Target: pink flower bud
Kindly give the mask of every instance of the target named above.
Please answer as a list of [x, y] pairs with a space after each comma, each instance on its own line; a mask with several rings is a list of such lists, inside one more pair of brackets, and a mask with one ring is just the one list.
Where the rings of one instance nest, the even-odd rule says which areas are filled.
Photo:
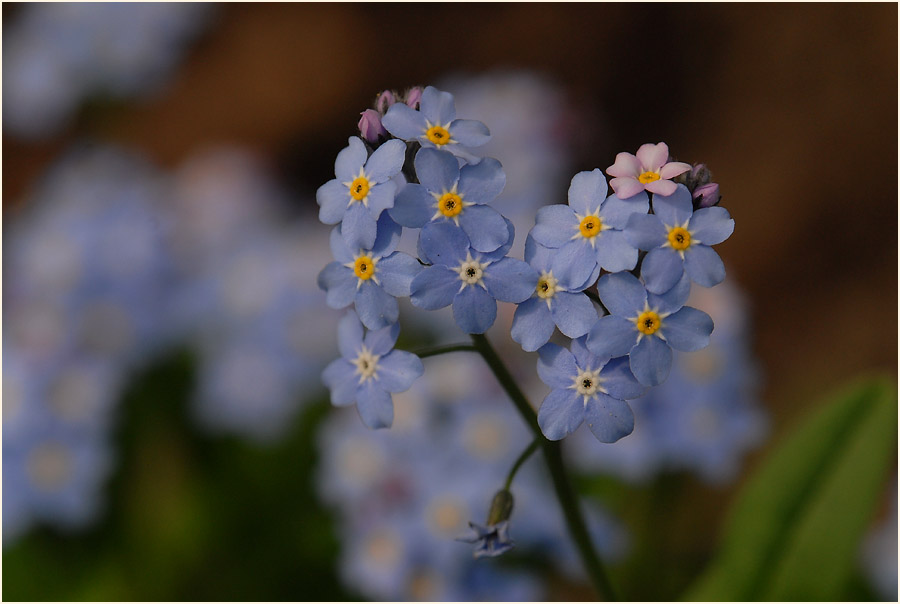
[[376, 102], [376, 108], [379, 113], [383, 115], [391, 105], [393, 105], [396, 101], [396, 100], [393, 94], [390, 90], [385, 90], [378, 95]]
[[421, 100], [423, 91], [421, 87], [415, 87], [410, 89], [406, 97], [406, 105], [416, 110]]
[[358, 124], [359, 129], [362, 136], [368, 142], [373, 144], [377, 142], [380, 136], [387, 137], [387, 132], [381, 122], [381, 117], [377, 110], [368, 109], [361, 113], [361, 118]]
[[692, 195], [694, 202], [698, 209], [701, 208], [711, 207], [717, 204], [720, 200], [719, 189], [719, 185], [716, 183], [708, 183], [698, 187], [694, 190]]

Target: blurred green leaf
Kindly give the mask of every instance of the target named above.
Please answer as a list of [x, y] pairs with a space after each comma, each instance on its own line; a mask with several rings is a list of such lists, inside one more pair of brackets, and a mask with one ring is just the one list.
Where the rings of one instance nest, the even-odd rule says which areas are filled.
[[887, 469], [894, 457], [897, 435], [897, 389], [892, 380], [876, 378], [858, 382], [819, 406], [817, 411], [782, 442], [771, 454], [741, 492], [727, 520], [721, 551], [704, 575], [684, 597], [694, 601], [725, 600], [839, 600], [852, 577], [860, 544], [884, 486]]

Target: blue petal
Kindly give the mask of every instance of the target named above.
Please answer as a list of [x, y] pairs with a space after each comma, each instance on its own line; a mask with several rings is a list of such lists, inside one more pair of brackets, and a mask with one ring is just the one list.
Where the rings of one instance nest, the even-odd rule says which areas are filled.
[[641, 268], [641, 275], [645, 283], [648, 292], [660, 294], [667, 292], [677, 284], [684, 274], [684, 264], [678, 252], [669, 247], [652, 249], [643, 260]]
[[506, 257], [489, 265], [484, 271], [483, 279], [490, 296], [500, 301], [518, 303], [528, 299], [535, 291], [539, 276], [535, 270], [525, 262], [512, 258]]
[[505, 243], [495, 250], [490, 252], [483, 252], [481, 255], [483, 262], [491, 262], [496, 261], [506, 256], [514, 241], [515, 233], [515, 228], [512, 222], [503, 216], [506, 225], [507, 239]]
[[358, 280], [351, 269], [335, 261], [328, 264], [319, 274], [317, 280], [318, 286], [326, 292], [326, 303], [329, 307], [337, 309], [344, 308], [354, 301], [357, 291]]
[[601, 372], [601, 377], [604, 379], [603, 386], [610, 396], [621, 400], [625, 400], [638, 398], [644, 395], [647, 389], [636, 380], [630, 368], [629, 357], [624, 357], [613, 358], [606, 364]]
[[576, 359], [570, 351], [553, 343], [549, 343], [540, 348], [537, 369], [538, 374], [542, 381], [553, 389], [562, 389], [567, 388], [573, 384], [574, 378], [579, 374], [576, 365]]
[[458, 190], [465, 201], [481, 204], [492, 202], [502, 191], [506, 182], [506, 176], [499, 161], [492, 158], [485, 158], [476, 165], [465, 165], [460, 170]]
[[632, 350], [630, 354], [630, 365], [632, 372], [639, 382], [647, 386], [655, 386], [661, 384], [668, 376], [672, 361], [672, 351], [668, 344], [658, 337], [654, 336], [645, 336]]
[[690, 277], [693, 282], [705, 287], [711, 287], [723, 281], [725, 277], [725, 267], [720, 257], [712, 248], [701, 244], [690, 246], [685, 252], [684, 269]]
[[632, 433], [634, 426], [634, 415], [629, 405], [623, 401], [600, 393], [598, 393], [587, 402], [584, 414], [584, 418], [593, 434], [602, 443], [613, 443]]
[[342, 220], [345, 212], [351, 200], [348, 187], [335, 179], [327, 182], [320, 187], [316, 193], [316, 199], [319, 206], [319, 220], [325, 224], [337, 224]]
[[720, 206], [698, 209], [691, 218], [688, 229], [692, 234], [692, 238], [696, 238], [697, 242], [706, 245], [713, 245], [723, 242], [734, 232], [734, 221], [727, 210]]
[[600, 274], [601, 270], [600, 266], [595, 263], [595, 267], [594, 270], [589, 277], [585, 282], [575, 287], [569, 287], [569, 284], [559, 283], [565, 287], [570, 291], [577, 292], [583, 291], [596, 283]]
[[382, 213], [377, 222], [377, 233], [375, 242], [371, 251], [374, 256], [380, 258], [391, 254], [396, 248], [402, 234], [402, 227], [395, 222], [387, 213]]
[[391, 395], [375, 383], [371, 378], [358, 388], [357, 395], [357, 409], [364, 424], [371, 429], [387, 428], [391, 426], [393, 419], [393, 405]]
[[585, 407], [582, 396], [572, 389], [554, 389], [547, 396], [542, 403], [538, 413], [538, 423], [545, 437], [551, 440], [559, 440], [575, 431], [584, 422]]
[[512, 339], [521, 345], [525, 351], [533, 352], [548, 342], [555, 328], [550, 312], [545, 301], [535, 296], [522, 303], [517, 307], [512, 321], [511, 334]]
[[409, 141], [417, 139], [425, 133], [426, 129], [426, 121], [424, 116], [420, 112], [413, 109], [403, 103], [396, 103], [390, 107], [385, 115], [382, 119], [382, 125], [395, 137]]
[[713, 322], [709, 315], [702, 311], [691, 307], [683, 307], [682, 309], [662, 320], [661, 332], [671, 347], [677, 350], [688, 352], [696, 351], [706, 347], [709, 342], [709, 337], [713, 330]]
[[599, 168], [592, 171], [584, 171], [577, 174], [572, 178], [568, 193], [568, 205], [576, 212], [583, 216], [594, 213], [599, 207], [606, 197], [608, 189], [607, 180]]
[[549, 248], [559, 248], [569, 242], [578, 231], [578, 221], [573, 210], [568, 206], [560, 204], [555, 204], [542, 207], [537, 212], [535, 225], [530, 232], [535, 241]]
[[629, 243], [639, 249], [647, 251], [654, 249], [664, 244], [667, 239], [667, 231], [658, 217], [654, 215], [642, 214], [633, 214], [628, 218], [625, 229], [625, 236]]
[[345, 264], [354, 261], [354, 253], [358, 250], [353, 250], [349, 248], [341, 233], [340, 225], [331, 230], [329, 237], [329, 241], [330, 249], [336, 261]]
[[554, 297], [551, 307], [552, 316], [556, 325], [563, 334], [571, 338], [577, 338], [587, 334], [598, 319], [598, 314], [593, 304], [586, 295], [579, 293], [558, 292]]
[[457, 273], [443, 266], [438, 265], [426, 268], [413, 279], [410, 287], [411, 291], [410, 298], [413, 305], [426, 310], [434, 310], [445, 307], [451, 304], [459, 289], [461, 282]]
[[399, 297], [408, 297], [410, 294], [412, 281], [424, 268], [418, 260], [402, 252], [395, 252], [389, 256], [380, 260], [376, 267], [378, 279], [385, 291], [392, 296]]
[[638, 279], [629, 273], [606, 274], [598, 280], [597, 287], [598, 295], [606, 308], [611, 314], [629, 318], [636, 317], [644, 308], [647, 298], [647, 294], [645, 289]]
[[587, 348], [598, 357], [607, 358], [622, 356], [628, 354], [634, 347], [637, 340], [638, 332], [634, 323], [620, 316], [614, 315], [609, 315], [599, 318], [590, 331], [587, 340]]
[[467, 333], [474, 334], [481, 334], [488, 330], [496, 319], [497, 310], [496, 301], [482, 287], [468, 285], [455, 296], [452, 307], [454, 318], [458, 326]]
[[390, 392], [402, 392], [407, 390], [417, 378], [423, 374], [424, 368], [421, 360], [415, 354], [400, 350], [394, 350], [378, 361], [377, 367], [377, 375], [380, 386]]
[[464, 119], [457, 119], [450, 124], [449, 131], [453, 140], [465, 147], [476, 147], [481, 146], [489, 142], [491, 135], [489, 130], [486, 125], [479, 121]]
[[454, 99], [452, 94], [448, 92], [443, 92], [431, 86], [428, 86], [424, 89], [420, 103], [420, 109], [424, 117], [433, 124], [444, 125], [455, 120], [455, 112]]
[[394, 347], [400, 331], [399, 323], [394, 323], [386, 327], [375, 330], [370, 330], [366, 335], [363, 341], [364, 345], [368, 348], [371, 353], [381, 356], [385, 355]]
[[395, 199], [394, 205], [389, 211], [390, 216], [398, 223], [408, 228], [420, 228], [429, 221], [434, 212], [435, 199], [422, 185], [413, 183], [406, 185]]
[[611, 229], [602, 232], [596, 239], [596, 262], [604, 269], [610, 272], [630, 271], [636, 266], [638, 257], [638, 250], [627, 241], [623, 232]]
[[474, 205], [465, 208], [458, 217], [461, 228], [467, 233], [473, 249], [483, 252], [492, 252], [507, 242], [508, 234], [507, 226], [503, 217], [494, 208], [484, 205]]
[[330, 363], [325, 369], [322, 374], [322, 380], [331, 392], [331, 401], [334, 406], [343, 406], [351, 404], [355, 402], [358, 382], [355, 372], [355, 367], [345, 359], [341, 358]]
[[602, 366], [607, 361], [606, 357], [598, 357], [587, 348], [587, 336], [583, 336], [571, 340], [570, 349], [575, 359], [577, 365], [583, 370], [594, 370]]
[[420, 233], [420, 243], [429, 260], [436, 265], [444, 265], [450, 267], [456, 267], [464, 260], [469, 249], [469, 239], [465, 232], [451, 223], [445, 222], [431, 222], [424, 225]]
[[394, 139], [386, 142], [379, 146], [369, 158], [365, 165], [365, 172], [369, 179], [377, 183], [382, 183], [388, 180], [400, 172], [404, 164], [407, 146], [403, 141]]
[[666, 196], [662, 196], [658, 194], [654, 194], [652, 202], [653, 211], [657, 215], [664, 225], [669, 227], [676, 226], [682, 226], [690, 219], [693, 211], [692, 199], [691, 194], [685, 185], [679, 184], [676, 190], [672, 195]]
[[358, 289], [355, 302], [355, 307], [361, 321], [369, 329], [380, 329], [396, 322], [399, 317], [399, 309], [397, 301], [380, 287], [368, 280], [363, 282], [362, 286]]
[[421, 148], [416, 156], [414, 162], [417, 177], [420, 183], [430, 191], [439, 194], [449, 191], [457, 184], [460, 175], [458, 161], [451, 153], [430, 148]]
[[555, 249], [552, 253], [550, 249], [543, 246], [536, 242], [530, 234], [526, 239], [524, 254], [525, 261], [529, 263], [535, 269], [540, 272], [549, 271], [552, 258], [555, 253]]
[[341, 227], [341, 234], [350, 249], [357, 249], [370, 250], [374, 245], [377, 233], [377, 221], [367, 208], [360, 203], [353, 203], [346, 211]]
[[646, 192], [643, 191], [625, 200], [624, 200], [615, 195], [608, 196], [602, 205], [599, 215], [604, 224], [619, 230], [624, 230], [630, 217], [634, 214], [645, 215], [649, 212], [649, 198]]
[[663, 294], [648, 294], [648, 303], [650, 307], [660, 314], [670, 314], [678, 310], [683, 307], [689, 296], [691, 287], [691, 281], [686, 272], [679, 281], [668, 291]]
[[396, 185], [393, 181], [390, 181], [375, 185], [370, 189], [366, 198], [366, 203], [371, 214], [377, 219], [381, 215], [383, 211], [393, 207], [395, 200]]
[[570, 291], [578, 289], [577, 285], [585, 284], [596, 269], [596, 252], [584, 238], [569, 242], [556, 250], [551, 263], [553, 273], [563, 287]]
[[355, 312], [349, 310], [338, 323], [338, 345], [341, 355], [346, 359], [351, 360], [356, 358], [358, 354], [358, 350], [362, 343], [364, 331], [358, 317]]
[[368, 152], [362, 140], [357, 137], [350, 137], [348, 141], [348, 146], [340, 151], [337, 156], [335, 163], [335, 174], [339, 182], [344, 182], [351, 181], [358, 176], [360, 170], [364, 165], [368, 156]]

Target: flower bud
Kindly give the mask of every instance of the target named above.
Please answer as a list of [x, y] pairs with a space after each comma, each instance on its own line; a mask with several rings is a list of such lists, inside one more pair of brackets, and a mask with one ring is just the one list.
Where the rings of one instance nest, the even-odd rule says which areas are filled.
[[696, 209], [710, 207], [717, 205], [721, 198], [719, 191], [719, 184], [711, 182], [698, 187], [692, 192], [693, 202]]
[[414, 109], [417, 109], [421, 100], [422, 96], [423, 89], [420, 87], [414, 87], [409, 90], [406, 95], [405, 103], [410, 107]]
[[388, 108], [396, 102], [396, 99], [393, 93], [389, 90], [385, 90], [379, 94], [376, 99], [375, 107], [380, 114], [384, 115]]
[[388, 133], [381, 123], [381, 117], [379, 113], [372, 109], [368, 109], [361, 113], [361, 118], [358, 124], [361, 136], [372, 145], [378, 141], [380, 136], [387, 137]]
[[493, 499], [488, 516], [487, 522], [488, 526], [492, 526], [497, 525], [504, 521], [508, 520], [512, 512], [514, 500], [510, 491], [503, 489], [496, 493]]

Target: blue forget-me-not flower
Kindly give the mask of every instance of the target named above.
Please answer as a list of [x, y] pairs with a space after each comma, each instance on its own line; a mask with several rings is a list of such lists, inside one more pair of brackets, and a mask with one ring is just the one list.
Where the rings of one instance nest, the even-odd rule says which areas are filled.
[[534, 292], [538, 279], [538, 273], [525, 262], [504, 256], [506, 250], [502, 247], [495, 252], [483, 253], [473, 250], [465, 233], [450, 223], [427, 223], [420, 233], [420, 245], [433, 264], [414, 278], [411, 287], [411, 301], [415, 306], [428, 310], [435, 310], [452, 304], [455, 321], [462, 330], [471, 334], [482, 334], [494, 323], [497, 313], [496, 300], [515, 303], [523, 302]]
[[397, 197], [394, 206], [389, 212], [392, 218], [405, 227], [420, 228], [430, 221], [450, 222], [464, 229], [474, 249], [483, 252], [492, 252], [508, 241], [504, 218], [495, 210], [485, 204], [494, 200], [503, 190], [506, 178], [499, 162], [492, 158], [485, 158], [476, 165], [465, 165], [461, 168], [453, 155], [444, 151], [423, 148], [417, 154], [414, 162], [417, 178], [421, 184], [407, 184]]
[[[531, 236], [526, 239], [525, 260], [540, 274], [533, 296], [519, 305], [514, 316], [511, 331], [511, 338], [522, 345], [523, 349], [530, 352], [535, 351], [548, 342], [556, 326], [565, 335], [573, 339], [586, 335], [598, 318], [597, 311], [588, 297], [582, 292], [585, 284], [576, 284], [571, 281], [571, 272], [566, 272], [558, 278], [554, 273], [552, 259], [556, 252], [537, 244]], [[597, 278], [598, 267], [593, 276], [593, 281]]]
[[328, 264], [318, 276], [319, 287], [327, 291], [326, 302], [330, 307], [339, 309], [354, 303], [361, 322], [369, 329], [380, 329], [398, 321], [399, 309], [396, 297], [409, 296], [412, 280], [423, 268], [416, 259], [402, 252], [394, 251], [401, 235], [401, 227], [392, 221], [388, 214], [383, 214], [378, 223], [378, 235], [371, 249], [353, 248], [347, 244], [340, 232], [345, 226], [336, 227], [332, 232], [330, 242], [332, 252], [336, 260]]
[[632, 270], [637, 263], [638, 251], [634, 245], [627, 240], [623, 231], [629, 218], [634, 214], [646, 214], [650, 208], [647, 193], [641, 192], [625, 201], [614, 195], [607, 197], [607, 182], [601, 171], [596, 169], [590, 172], [581, 172], [573, 177], [568, 193], [568, 206], [560, 204], [548, 205], [539, 210], [531, 234], [538, 243], [549, 248], [558, 249], [554, 258], [554, 267], [559, 278], [563, 276], [571, 283], [589, 285], [588, 281], [597, 267], [613, 272]]
[[630, 217], [626, 226], [625, 236], [632, 245], [649, 252], [642, 262], [641, 275], [649, 292], [664, 293], [673, 287], [686, 272], [693, 282], [705, 287], [711, 287], [721, 282], [725, 276], [724, 265], [718, 254], [709, 246], [724, 242], [734, 230], [734, 222], [726, 209], [718, 206], [699, 209], [694, 213], [691, 192], [683, 185], [678, 185], [675, 192], [670, 196], [655, 195], [652, 202], [654, 215], [638, 215]]
[[544, 435], [551, 440], [558, 440], [575, 431], [585, 421], [597, 439], [606, 443], [612, 443], [633, 432], [634, 418], [631, 408], [624, 400], [640, 397], [646, 389], [633, 377], [626, 357], [610, 359], [608, 355], [599, 357], [586, 347], [586, 336], [572, 340], [571, 351], [549, 342], [540, 349], [537, 367], [539, 376], [552, 389], [541, 405], [538, 415], [538, 422]]
[[329, 364], [322, 374], [323, 380], [330, 390], [332, 403], [338, 406], [356, 404], [360, 417], [369, 428], [391, 427], [394, 413], [391, 393], [406, 391], [424, 371], [423, 363], [414, 353], [392, 349], [399, 334], [399, 324], [395, 323], [385, 328], [364, 333], [363, 326], [354, 312], [350, 311], [340, 322], [338, 328], [338, 344], [342, 357]]
[[377, 227], [376, 223], [383, 210], [393, 207], [396, 185], [391, 179], [400, 173], [405, 159], [406, 145], [398, 140], [387, 141], [369, 156], [365, 145], [359, 137], [350, 137], [348, 146], [338, 154], [335, 164], [335, 178], [322, 185], [317, 191], [316, 196], [320, 208], [319, 217], [324, 224], [342, 223], [342, 234], [349, 247], [371, 249], [375, 242]]
[[587, 346], [595, 354], [602, 357], [615, 357], [629, 355], [631, 370], [638, 381], [647, 386], [657, 386], [667, 378], [672, 363], [672, 348], [685, 352], [700, 350], [708, 344], [713, 327], [712, 319], [704, 312], [684, 305], [690, 290], [690, 281], [683, 277], [665, 296], [648, 293], [643, 284], [630, 273], [615, 273], [602, 276], [597, 283], [598, 295], [610, 314], [599, 319], [588, 335]]

